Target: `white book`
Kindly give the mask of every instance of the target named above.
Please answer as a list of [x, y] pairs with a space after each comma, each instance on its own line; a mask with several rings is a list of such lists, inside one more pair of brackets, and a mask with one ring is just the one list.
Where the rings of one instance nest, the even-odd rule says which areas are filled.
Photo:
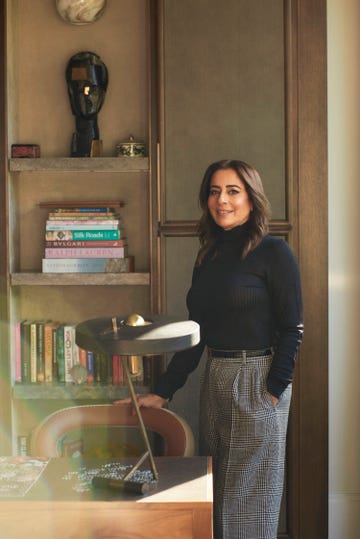
[[45, 273], [99, 273], [103, 272], [108, 273], [112, 273], [129, 272], [131, 267], [131, 257], [124, 258], [56, 258], [48, 259], [46, 258], [42, 259], [42, 271]]

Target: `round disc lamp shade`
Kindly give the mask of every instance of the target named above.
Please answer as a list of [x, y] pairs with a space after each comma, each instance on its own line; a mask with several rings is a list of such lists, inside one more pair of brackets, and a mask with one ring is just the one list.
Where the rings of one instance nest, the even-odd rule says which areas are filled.
[[192, 320], [183, 321], [163, 316], [155, 316], [151, 315], [144, 317], [137, 315], [120, 315], [112, 318], [100, 318], [84, 321], [76, 326], [76, 344], [83, 349], [110, 355], [148, 355], [174, 352], [192, 347], [200, 342], [200, 329], [198, 324]]

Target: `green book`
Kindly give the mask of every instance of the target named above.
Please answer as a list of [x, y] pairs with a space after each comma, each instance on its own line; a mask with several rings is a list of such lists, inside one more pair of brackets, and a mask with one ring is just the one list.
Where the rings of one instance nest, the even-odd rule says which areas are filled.
[[56, 338], [57, 344], [56, 348], [57, 358], [57, 365], [58, 381], [61, 383], [65, 383], [65, 354], [64, 331], [64, 325], [57, 326], [56, 334]]
[[45, 373], [44, 350], [44, 322], [40, 320], [37, 324], [37, 382], [40, 383], [44, 382], [45, 378]]

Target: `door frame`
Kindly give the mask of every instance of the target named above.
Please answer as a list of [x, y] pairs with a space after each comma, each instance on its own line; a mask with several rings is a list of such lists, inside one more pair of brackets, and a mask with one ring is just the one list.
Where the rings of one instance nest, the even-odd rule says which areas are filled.
[[[284, 0], [285, 43], [286, 119], [286, 156], [287, 214], [285, 219], [271, 222], [270, 233], [285, 236], [298, 256], [302, 280], [305, 320], [305, 332], [296, 367], [292, 409], [288, 441], [287, 474], [287, 534], [278, 536], [284, 539], [326, 539], [328, 535], [328, 267], [327, 136], [327, 95], [326, 0]], [[163, 0], [155, 0], [157, 16], [159, 22], [157, 39], [160, 57], [158, 79], [159, 105], [159, 141], [161, 150], [157, 160], [157, 211], [159, 222], [157, 234], [158, 258], [157, 273], [158, 277], [157, 296], [153, 301], [161, 312], [166, 304], [166, 295], [164, 261], [164, 246], [166, 237], [196, 236], [196, 223], [192, 221], [168, 221], [162, 208], [164, 201], [164, 187], [161, 181], [161, 170], [164, 166], [163, 121], [164, 116], [163, 69], [161, 62]]]

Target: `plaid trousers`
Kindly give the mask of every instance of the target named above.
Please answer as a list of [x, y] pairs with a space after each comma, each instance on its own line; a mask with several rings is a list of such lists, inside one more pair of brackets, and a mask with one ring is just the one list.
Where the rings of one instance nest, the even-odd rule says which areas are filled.
[[200, 454], [211, 455], [213, 459], [214, 483], [214, 539], [276, 539], [281, 500], [283, 490], [287, 424], [292, 391], [291, 383], [281, 396], [278, 405], [274, 406], [266, 388], [266, 380], [272, 359], [272, 355], [247, 358], [213, 358], [209, 355], [202, 381], [200, 397]]

